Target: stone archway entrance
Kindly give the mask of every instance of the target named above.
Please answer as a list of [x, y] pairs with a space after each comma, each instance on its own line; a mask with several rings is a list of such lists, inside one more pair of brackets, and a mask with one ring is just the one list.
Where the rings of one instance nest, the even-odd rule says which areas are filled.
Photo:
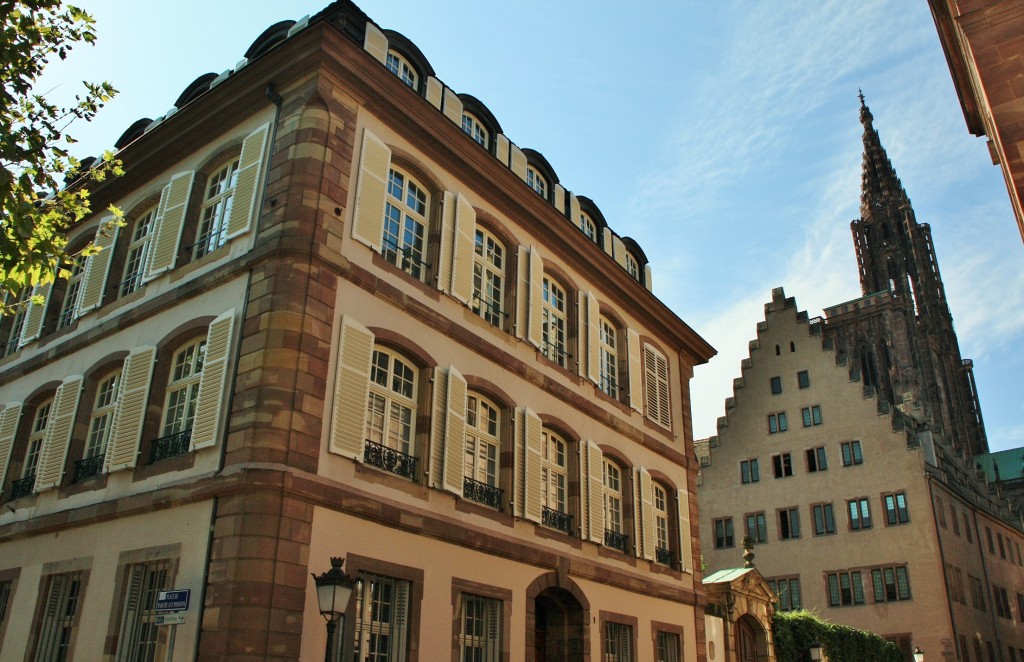
[[755, 662], [768, 659], [766, 633], [758, 621], [749, 615], [744, 615], [739, 618], [736, 624], [736, 642], [737, 662]]
[[567, 590], [555, 587], [548, 587], [535, 597], [534, 662], [584, 662], [586, 647], [586, 631], [587, 625], [584, 608], [574, 595]]

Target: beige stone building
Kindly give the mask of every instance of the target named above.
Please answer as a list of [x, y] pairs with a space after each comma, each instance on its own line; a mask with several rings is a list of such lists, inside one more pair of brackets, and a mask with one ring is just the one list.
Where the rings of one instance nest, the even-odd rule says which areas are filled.
[[126, 211], [127, 225], [113, 232], [98, 214], [72, 228], [72, 248], [95, 239], [105, 250], [74, 266], [71, 280], [38, 289], [46, 302], [0, 323], [0, 577], [0, 660], [320, 660], [328, 639], [309, 573], [322, 573], [338, 555], [359, 582], [333, 643], [336, 660], [653, 661], [705, 660], [689, 385], [693, 367], [710, 359], [713, 349], [650, 293], [651, 270], [639, 245], [611, 230], [594, 201], [570, 191], [540, 153], [514, 145], [482, 102], [444, 86], [415, 45], [342, 0], [312, 18], [272, 25], [230, 71], [199, 77], [161, 119], [137, 121], [116, 143], [127, 174], [93, 190], [95, 209], [114, 203]]
[[865, 149], [861, 217], [852, 224], [864, 297], [826, 308], [824, 317], [810, 319], [780, 287], [773, 292], [718, 427], [718, 435], [697, 443], [702, 465], [699, 489], [704, 560], [710, 572], [732, 567], [744, 534], [754, 542], [758, 568], [778, 595], [778, 609], [812, 608], [829, 620], [878, 633], [897, 643], [910, 661], [915, 646], [925, 650], [927, 659], [1016, 662], [1024, 659], [1024, 520], [974, 468], [973, 456], [988, 451], [970, 361], [960, 358], [928, 226], [919, 224], [871, 124], [870, 111], [862, 104]]

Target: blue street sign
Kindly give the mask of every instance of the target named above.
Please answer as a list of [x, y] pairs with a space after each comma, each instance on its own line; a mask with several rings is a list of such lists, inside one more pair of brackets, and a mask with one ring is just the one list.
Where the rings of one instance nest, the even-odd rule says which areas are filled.
[[158, 592], [157, 600], [154, 609], [157, 611], [184, 611], [188, 609], [191, 589], [173, 589], [175, 590], [162, 591]]

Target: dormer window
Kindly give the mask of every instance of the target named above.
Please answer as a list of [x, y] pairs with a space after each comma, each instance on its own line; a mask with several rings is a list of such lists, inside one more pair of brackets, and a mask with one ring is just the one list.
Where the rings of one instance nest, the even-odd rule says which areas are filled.
[[529, 187], [538, 193], [542, 197], [547, 199], [548, 183], [546, 179], [537, 169], [532, 166], [527, 166], [526, 175], [526, 181]]
[[630, 276], [639, 281], [639, 265], [635, 257], [628, 253], [625, 256], [625, 267]]
[[464, 113], [462, 117], [462, 130], [466, 133], [475, 141], [486, 149], [489, 141], [489, 134], [487, 130], [477, 117], [469, 113]]
[[585, 212], [580, 212], [579, 223], [580, 230], [584, 233], [587, 238], [596, 243], [597, 239], [597, 226], [593, 219]]
[[395, 51], [389, 49], [386, 60], [386, 67], [397, 76], [412, 89], [418, 89], [418, 76], [416, 70], [407, 59]]

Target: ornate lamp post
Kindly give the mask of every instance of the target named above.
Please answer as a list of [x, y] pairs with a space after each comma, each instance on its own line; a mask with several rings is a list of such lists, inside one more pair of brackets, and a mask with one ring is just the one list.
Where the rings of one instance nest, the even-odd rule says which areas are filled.
[[809, 651], [810, 657], [813, 662], [820, 662], [822, 659], [822, 646], [816, 642], [811, 644]]
[[913, 655], [915, 662], [924, 662], [924, 653], [919, 647], [915, 646], [915, 649]]
[[346, 574], [342, 569], [344, 558], [340, 557], [331, 557], [331, 569], [319, 575], [311, 573], [316, 586], [319, 610], [326, 620], [327, 632], [327, 640], [325, 654], [325, 662], [332, 662], [333, 648], [333, 638], [337, 622], [344, 616], [353, 590], [357, 582], [354, 578]]

